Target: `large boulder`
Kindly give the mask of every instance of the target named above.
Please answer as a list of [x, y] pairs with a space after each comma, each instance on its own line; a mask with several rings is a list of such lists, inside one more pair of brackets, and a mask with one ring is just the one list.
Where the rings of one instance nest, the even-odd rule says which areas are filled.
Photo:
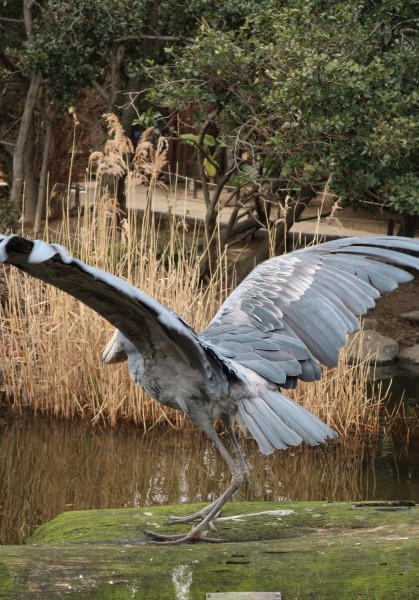
[[353, 363], [370, 358], [372, 363], [378, 365], [387, 364], [393, 362], [398, 354], [399, 346], [396, 341], [371, 329], [351, 334], [348, 349], [349, 360]]

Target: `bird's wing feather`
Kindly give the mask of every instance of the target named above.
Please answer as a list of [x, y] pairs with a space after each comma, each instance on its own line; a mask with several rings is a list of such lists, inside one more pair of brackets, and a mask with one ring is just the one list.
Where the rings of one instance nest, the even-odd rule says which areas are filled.
[[123, 333], [143, 355], [153, 356], [157, 363], [161, 349], [173, 356], [198, 370], [209, 393], [219, 393], [228, 389], [227, 377], [216, 361], [216, 357], [205, 351], [194, 332], [180, 317], [122, 279], [99, 269], [91, 267], [79, 260], [71, 257], [61, 245], [49, 244], [39, 240], [33, 241], [17, 236], [0, 236], [0, 262], [12, 264], [23, 271], [52, 285], [70, 294], [100, 314]]
[[328, 366], [337, 365], [340, 348], [345, 344], [346, 334], [360, 328], [357, 316], [365, 314], [368, 309], [373, 307], [381, 291], [392, 291], [399, 283], [411, 280], [412, 276], [405, 268], [419, 269], [419, 240], [400, 237], [373, 237], [369, 238], [346, 238], [295, 251], [269, 260], [256, 267], [250, 274], [232, 293], [222, 306], [207, 329], [200, 334], [200, 338], [217, 352], [253, 370], [284, 387], [294, 387], [298, 378], [309, 381], [321, 377], [317, 360]]

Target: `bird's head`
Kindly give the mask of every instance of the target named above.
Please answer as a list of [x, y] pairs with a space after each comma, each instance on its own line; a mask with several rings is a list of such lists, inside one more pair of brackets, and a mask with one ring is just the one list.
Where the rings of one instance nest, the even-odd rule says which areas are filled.
[[128, 359], [128, 354], [133, 347], [131, 343], [119, 330], [115, 330], [114, 334], [108, 343], [103, 350], [102, 355], [102, 359], [105, 364], [112, 364], [125, 361]]

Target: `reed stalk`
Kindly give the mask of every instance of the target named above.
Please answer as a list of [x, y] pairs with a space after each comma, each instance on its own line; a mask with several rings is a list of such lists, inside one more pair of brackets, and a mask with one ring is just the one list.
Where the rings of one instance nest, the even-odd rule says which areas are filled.
[[[7, 400], [17, 412], [29, 407], [32, 411], [69, 419], [79, 416], [114, 425], [120, 419], [132, 421], [146, 428], [165, 424], [175, 428], [185, 427], [188, 422], [184, 414], [159, 405], [130, 380], [125, 364], [105, 367], [101, 363], [101, 350], [113, 332], [111, 326], [99, 316], [78, 301], [54, 288], [21, 273], [13, 268], [3, 267], [8, 300], [0, 310], [1, 342], [0, 347], [0, 364], [5, 374], [5, 392]], [[133, 170], [124, 165], [124, 157], [129, 149], [125, 141], [120, 152], [114, 140], [109, 141], [105, 153], [95, 153], [99, 171], [112, 163], [119, 175], [126, 168], [128, 206], [136, 185], [150, 184], [147, 193], [148, 207], [139, 226], [136, 211], [128, 210], [128, 217], [121, 222], [115, 199], [107, 193], [96, 192], [90, 206], [71, 220], [68, 209], [64, 209], [62, 222], [53, 229], [46, 222], [44, 238], [61, 243], [75, 256], [88, 263], [124, 278], [179, 314], [197, 331], [204, 329], [230, 291], [227, 259], [218, 243], [218, 266], [204, 287], [200, 282], [200, 260], [205, 251], [198, 251], [198, 242], [203, 236], [198, 226], [190, 229], [184, 221], [169, 214], [164, 222], [156, 223], [152, 209], [153, 191], [158, 183], [158, 171], [164, 165], [166, 148], [163, 143], [155, 150], [145, 136], [141, 148], [136, 151]], [[370, 395], [368, 383], [370, 366], [367, 360], [350, 366], [344, 350], [337, 369], [325, 371], [322, 381], [301, 385], [289, 394], [319, 416], [340, 433], [346, 435], [352, 432], [364, 434], [378, 432], [385, 396], [381, 389]], [[123, 135], [112, 117], [111, 125], [116, 140]]]
[[[125, 364], [105, 367], [100, 363], [101, 350], [112, 333], [111, 325], [78, 301], [54, 288], [6, 266], [4, 270], [8, 294], [7, 306], [1, 309], [2, 343], [0, 347], [0, 361], [6, 377], [7, 398], [18, 412], [27, 407], [38, 413], [45, 413], [68, 419], [80, 416], [114, 425], [120, 419], [131, 420], [145, 428], [158, 425], [169, 425], [176, 428], [187, 426], [183, 413], [159, 406], [130, 380]], [[173, 216], [156, 227], [153, 219], [143, 222], [138, 233], [136, 215], [131, 213], [127, 221], [118, 226], [118, 210], [113, 199], [105, 195], [71, 225], [66, 223], [54, 233], [54, 240], [69, 248], [72, 254], [93, 265], [128, 279], [151, 296], [178, 313], [198, 331], [203, 330], [229, 291], [227, 284], [227, 264], [225, 258], [218, 261], [219, 267], [205, 287], [199, 284], [199, 253], [196, 245], [200, 236], [197, 230], [188, 231], [185, 223]], [[342, 434], [356, 433], [377, 433], [385, 397], [380, 389], [372, 395], [368, 386], [370, 366], [367, 360], [351, 366], [344, 350], [337, 368], [325, 371], [321, 381], [307, 384], [301, 383], [290, 395], [313, 411]]]

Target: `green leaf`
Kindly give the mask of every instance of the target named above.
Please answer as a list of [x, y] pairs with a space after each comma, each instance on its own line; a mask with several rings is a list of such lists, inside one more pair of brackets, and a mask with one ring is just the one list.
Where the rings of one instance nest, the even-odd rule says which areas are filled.
[[213, 160], [211, 163], [208, 159], [204, 159], [203, 165], [206, 173], [208, 177], [213, 177], [217, 174], [218, 166], [219, 166], [217, 162]]
[[206, 134], [204, 137], [204, 142], [206, 145], [211, 147], [216, 145], [216, 140], [212, 135]]
[[185, 133], [187, 134], [181, 134], [180, 133], [179, 138], [183, 143], [195, 146], [197, 146], [199, 137], [195, 134], [189, 133]]

